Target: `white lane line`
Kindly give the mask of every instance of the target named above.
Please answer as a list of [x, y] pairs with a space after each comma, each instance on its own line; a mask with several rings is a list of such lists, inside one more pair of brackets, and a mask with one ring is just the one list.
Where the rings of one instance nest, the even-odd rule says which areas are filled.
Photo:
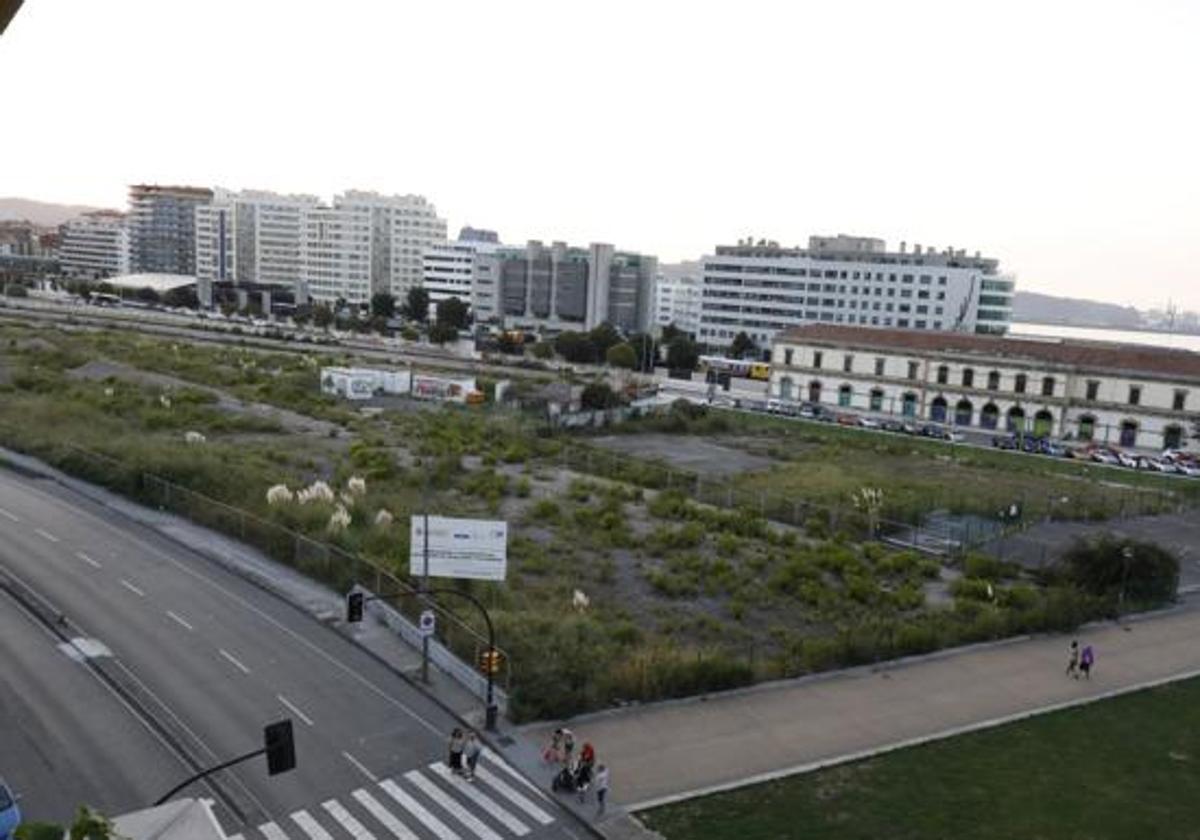
[[378, 783], [379, 778], [350, 753], [343, 751], [342, 754], [346, 759], [350, 763], [374, 783]]
[[178, 624], [190, 631], [194, 631], [194, 627], [187, 621], [177, 614], [172, 611], [166, 611], [166, 615]]
[[0, 507], [0, 515], [8, 519], [13, 522], [20, 522], [21, 520], [14, 514]]
[[374, 835], [368, 830], [336, 800], [329, 800], [321, 806], [356, 840], [375, 840]]
[[118, 582], [125, 588], [140, 597], [145, 597], [145, 592], [125, 579], [122, 579]]
[[380, 783], [380, 787], [384, 789], [391, 797], [414, 816], [441, 840], [460, 840], [459, 836], [416, 800], [403, 790], [393, 781], [389, 779]]
[[484, 751], [481, 755], [481, 759], [490, 764], [504, 771], [511, 777], [520, 783], [544, 802], [550, 802], [550, 799], [535, 785], [528, 779], [512, 767], [505, 761], [489, 751]]
[[445, 764], [438, 762], [430, 765], [430, 769], [448, 784], [454, 787], [455, 791], [470, 800], [509, 830], [518, 836], [523, 836], [529, 833], [530, 829], [518, 819], [473, 785], [454, 775]]
[[45, 539], [51, 542], [56, 543], [60, 542], [58, 537], [40, 528], [38, 528], [34, 531]]
[[97, 569], [102, 568], [102, 564], [83, 552], [76, 552], [77, 558]]
[[[500, 835], [468, 811], [463, 806], [417, 770], [412, 770], [403, 777], [474, 834], [481, 840], [503, 840]], [[387, 790], [387, 782], [382, 785]]]
[[290, 711], [302, 720], [308, 726], [313, 726], [313, 721], [302, 711], [285, 697], [281, 694], [277, 694], [277, 699]]
[[244, 840], [243, 834], [237, 833], [239, 834], [230, 835], [226, 840]]
[[288, 836], [279, 827], [275, 822], [268, 822], [259, 826], [259, 829], [268, 840], [289, 840]]
[[223, 649], [219, 649], [219, 654], [245, 674], [250, 674], [250, 669], [247, 667], [231, 654], [227, 651]]
[[333, 840], [332, 836], [305, 810], [301, 810], [291, 814], [290, 817], [304, 832], [312, 840]]
[[365, 790], [359, 789], [352, 793], [352, 796], [395, 836], [401, 840], [418, 840], [417, 836], [406, 826]]
[[477, 777], [483, 780], [504, 796], [512, 803], [542, 825], [548, 825], [555, 821], [553, 817], [533, 802], [481, 765], [477, 767], [476, 772]]

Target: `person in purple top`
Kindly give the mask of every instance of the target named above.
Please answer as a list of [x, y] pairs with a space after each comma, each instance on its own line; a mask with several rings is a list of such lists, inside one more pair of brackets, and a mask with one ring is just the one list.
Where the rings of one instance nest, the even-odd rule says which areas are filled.
[[1095, 657], [1093, 649], [1091, 645], [1086, 645], [1083, 649], [1080, 658], [1079, 668], [1085, 678], [1090, 680], [1090, 672], [1095, 661]]

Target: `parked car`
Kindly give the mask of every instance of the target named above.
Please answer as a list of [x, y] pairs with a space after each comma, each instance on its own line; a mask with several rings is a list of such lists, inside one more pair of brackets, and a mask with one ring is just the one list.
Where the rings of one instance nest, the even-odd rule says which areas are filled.
[[1168, 474], [1172, 474], [1177, 472], [1175, 465], [1165, 460], [1154, 458], [1148, 458], [1149, 466], [1151, 470], [1162, 473]]
[[879, 426], [882, 430], [890, 432], [904, 432], [906, 424], [900, 421], [892, 419], [885, 419], [880, 422]]
[[880, 429], [882, 425], [880, 421], [870, 417], [863, 416], [858, 418], [858, 425], [863, 428], [874, 429]]
[[1192, 462], [1178, 462], [1176, 465], [1176, 469], [1182, 474], [1191, 477], [1200, 477], [1200, 463]]
[[1115, 453], [1118, 463], [1123, 466], [1130, 468], [1137, 468], [1137, 457], [1128, 453], [1119, 451]]
[[841, 413], [836, 416], [836, 420], [839, 425], [848, 426], [854, 426], [858, 425], [858, 416], [850, 413]]
[[1020, 446], [1018, 438], [1014, 435], [1007, 435], [1003, 436], [997, 435], [992, 437], [991, 442], [992, 446], [1004, 450], [1017, 450]]
[[1105, 449], [1096, 449], [1091, 452], [1091, 457], [1094, 462], [1110, 465], [1119, 465], [1120, 462], [1115, 454]]
[[808, 419], [815, 419], [817, 415], [817, 411], [812, 405], [804, 404], [799, 408], [799, 416]]
[[22, 819], [20, 810], [18, 806], [18, 798], [8, 786], [2, 778], [0, 778], [0, 840], [11, 840], [20, 824]]
[[1052, 457], [1065, 457], [1067, 451], [1064, 446], [1048, 439], [1042, 439], [1039, 449], [1040, 453]]

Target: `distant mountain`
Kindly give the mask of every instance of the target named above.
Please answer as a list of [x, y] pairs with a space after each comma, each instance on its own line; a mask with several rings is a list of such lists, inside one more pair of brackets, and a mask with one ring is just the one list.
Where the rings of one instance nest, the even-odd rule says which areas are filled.
[[1014, 295], [1012, 320], [1016, 322], [1028, 322], [1086, 327], [1102, 327], [1136, 329], [1145, 325], [1145, 319], [1136, 308], [1081, 299], [1059, 297], [1033, 292], [1017, 291]]
[[0, 221], [9, 220], [25, 220], [41, 226], [56, 226], [83, 213], [96, 210], [101, 208], [78, 205], [66, 205], [42, 202], [19, 198], [0, 198]]

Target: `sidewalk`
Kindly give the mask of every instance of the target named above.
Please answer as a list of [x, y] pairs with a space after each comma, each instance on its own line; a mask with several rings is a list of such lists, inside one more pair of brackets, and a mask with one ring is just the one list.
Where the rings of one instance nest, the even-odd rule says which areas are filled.
[[[1096, 649], [1096, 668], [1090, 683], [1064, 677], [1069, 636], [1025, 638], [778, 683], [713, 696], [603, 712], [568, 721], [579, 742], [592, 741], [601, 760], [612, 767], [613, 799], [633, 811], [817, 768], [821, 766], [992, 725], [1065, 706], [1076, 705], [1178, 677], [1200, 675], [1200, 604], [1185, 602], [1177, 608], [1120, 626], [1109, 622], [1083, 628], [1076, 636]], [[545, 743], [556, 724], [546, 722], [521, 729], [523, 741]]]

